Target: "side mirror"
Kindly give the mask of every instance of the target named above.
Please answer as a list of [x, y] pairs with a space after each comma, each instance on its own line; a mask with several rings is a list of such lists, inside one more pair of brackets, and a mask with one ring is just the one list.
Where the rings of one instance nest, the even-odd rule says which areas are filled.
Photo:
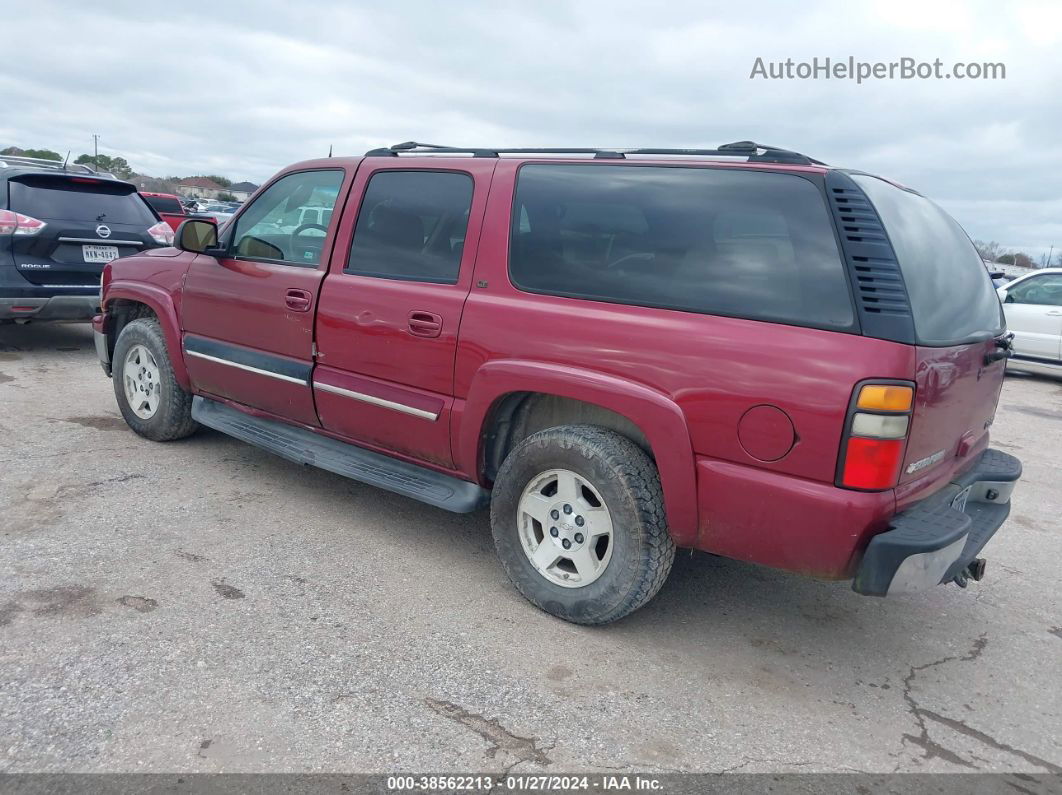
[[218, 231], [216, 223], [212, 220], [200, 219], [189, 219], [184, 221], [178, 226], [175, 237], [175, 246], [181, 250], [196, 253], [203, 253], [209, 249], [218, 247]]
[[992, 271], [988, 273], [991, 279], [998, 279], [1005, 278], [1006, 275], [1005, 272], [999, 271]]

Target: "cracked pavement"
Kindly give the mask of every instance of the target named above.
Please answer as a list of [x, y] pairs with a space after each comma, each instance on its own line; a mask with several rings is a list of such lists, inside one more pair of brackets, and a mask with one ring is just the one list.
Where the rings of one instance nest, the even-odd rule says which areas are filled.
[[593, 629], [564, 624], [532, 608], [511, 588], [494, 556], [486, 514], [455, 516], [319, 471], [299, 467], [213, 432], [161, 446], [127, 431], [97, 363], [87, 325], [0, 327], [0, 695], [0, 771], [475, 771], [479, 772], [674, 771], [1062, 772], [1062, 618], [1055, 565], [1062, 556], [1060, 469], [1062, 462], [1062, 381], [1020, 376], [1006, 380], [993, 443], [1022, 458], [1026, 469], [1008, 522], [988, 547], [985, 581], [886, 601], [859, 597], [844, 583], [823, 583], [698, 553], [679, 553], [670, 581], [650, 605], [615, 626]]

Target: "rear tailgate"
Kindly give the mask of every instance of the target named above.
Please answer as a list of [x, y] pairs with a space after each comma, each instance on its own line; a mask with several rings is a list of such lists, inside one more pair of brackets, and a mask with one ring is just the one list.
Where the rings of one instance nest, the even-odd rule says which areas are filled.
[[1004, 376], [1004, 362], [998, 354], [1005, 327], [1001, 306], [987, 271], [973, 245], [958, 223], [932, 202], [917, 193], [869, 175], [853, 174], [852, 179], [863, 189], [879, 215], [900, 268], [909, 302], [915, 337], [915, 404], [896, 497], [901, 506], [938, 488], [988, 446], [988, 438]]
[[39, 234], [14, 239], [12, 247], [16, 268], [31, 284], [60, 287], [96, 287], [104, 264], [110, 258], [130, 255], [158, 245], [146, 231], [157, 221], [155, 215], [130, 184], [114, 180], [58, 174], [32, 175], [13, 177], [8, 184], [10, 209], [45, 222], [46, 226]]
[[988, 438], [1003, 380], [1004, 364], [1003, 360], [985, 363], [985, 357], [997, 350], [992, 340], [962, 346], [917, 348], [916, 394], [910, 434], [899, 483], [911, 485], [897, 494], [917, 498], [923, 489], [932, 488], [968, 463], [988, 445]]

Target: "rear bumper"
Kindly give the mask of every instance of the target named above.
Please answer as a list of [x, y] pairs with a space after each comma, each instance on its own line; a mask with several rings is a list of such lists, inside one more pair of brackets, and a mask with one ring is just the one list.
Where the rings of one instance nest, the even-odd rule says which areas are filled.
[[90, 320], [99, 309], [98, 295], [84, 296], [66, 295], [64, 296], [12, 298], [0, 298], [0, 319], [67, 320]]
[[942, 489], [891, 519], [888, 530], [874, 536], [868, 545], [855, 575], [852, 588], [861, 594], [879, 596], [923, 590], [952, 580], [966, 569], [1009, 515], [1011, 494], [1022, 473], [1021, 461], [994, 448], [983, 452], [973, 466]]

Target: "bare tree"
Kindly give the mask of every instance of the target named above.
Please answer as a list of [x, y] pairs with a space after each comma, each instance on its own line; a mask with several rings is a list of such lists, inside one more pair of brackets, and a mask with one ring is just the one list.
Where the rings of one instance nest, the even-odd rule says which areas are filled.
[[995, 241], [986, 242], [979, 240], [974, 240], [973, 242], [976, 249], [983, 260], [990, 262], [996, 262], [999, 256], [1003, 253], [1001, 245]]

